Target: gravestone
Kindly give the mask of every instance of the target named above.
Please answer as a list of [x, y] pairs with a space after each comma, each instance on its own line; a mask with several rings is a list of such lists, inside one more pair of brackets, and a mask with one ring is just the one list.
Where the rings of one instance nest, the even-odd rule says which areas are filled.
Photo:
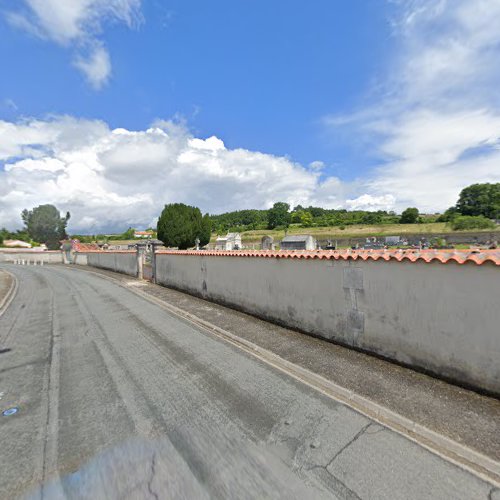
[[274, 250], [275, 248], [274, 241], [273, 237], [266, 235], [262, 237], [261, 244], [261, 249], [264, 250]]

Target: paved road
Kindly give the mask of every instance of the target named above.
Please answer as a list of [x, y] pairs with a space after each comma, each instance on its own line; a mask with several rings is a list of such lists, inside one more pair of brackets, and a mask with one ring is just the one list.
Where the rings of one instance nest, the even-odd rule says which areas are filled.
[[319, 393], [121, 287], [91, 273], [58, 266], [30, 267], [7, 267], [20, 280], [17, 296], [0, 321], [0, 410], [17, 407], [17, 414], [0, 417], [0, 498], [9, 498], [26, 492], [37, 498], [398, 498], [481, 499], [498, 498], [499, 491], [487, 483], [449, 463], [395, 433]]

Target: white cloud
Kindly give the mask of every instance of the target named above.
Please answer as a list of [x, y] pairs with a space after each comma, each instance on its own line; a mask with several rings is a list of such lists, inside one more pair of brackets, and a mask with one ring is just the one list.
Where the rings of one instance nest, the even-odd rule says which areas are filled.
[[349, 129], [355, 137], [361, 136], [374, 146], [373, 153], [385, 160], [369, 176], [365, 183], [366, 192], [374, 197], [386, 192], [396, 198], [396, 208], [403, 209], [407, 206], [417, 206], [423, 211], [442, 210], [454, 204], [461, 189], [473, 182], [500, 182], [500, 102], [497, 91], [500, 80], [498, 60], [500, 53], [500, 0], [414, 0], [397, 2], [399, 6], [394, 35], [398, 52], [386, 80], [383, 94], [362, 110], [355, 110], [351, 115], [326, 117], [326, 124], [331, 130]]
[[111, 63], [108, 51], [103, 46], [95, 46], [86, 57], [82, 56], [78, 56], [74, 63], [79, 70], [83, 72], [91, 86], [95, 89], [98, 90], [107, 83], [111, 75]]
[[350, 199], [346, 200], [346, 205], [349, 209], [354, 210], [362, 210], [373, 211], [384, 210], [389, 211], [393, 210], [396, 201], [394, 196], [390, 195], [377, 196], [373, 196], [368, 194], [364, 194], [354, 199]]
[[39, 38], [52, 41], [62, 46], [71, 47], [75, 50], [74, 65], [82, 72], [93, 87], [99, 89], [108, 81], [111, 74], [111, 66], [109, 54], [100, 38], [105, 22], [121, 22], [132, 28], [140, 23], [142, 19], [140, 12], [141, 0], [24, 0], [25, 7], [13, 12], [7, 13], [7, 19], [12, 25], [29, 33]]
[[337, 177], [320, 180], [320, 173], [304, 167], [285, 158], [242, 149], [228, 149], [218, 137], [194, 138], [184, 126], [170, 122], [157, 122], [148, 130], [134, 131], [123, 129], [111, 130], [104, 122], [62, 116], [46, 120], [34, 120], [17, 123], [0, 121], [0, 158], [4, 163], [4, 169], [0, 171], [0, 226], [16, 227], [20, 225], [20, 210], [44, 203], [53, 203], [62, 211], [72, 212], [70, 226], [73, 231], [123, 230], [130, 225], [149, 226], [159, 214], [165, 203], [182, 202], [199, 206], [202, 210], [214, 213], [245, 208], [267, 208], [277, 201], [287, 201], [291, 206], [315, 204], [326, 206], [343, 206], [346, 187]]
[[325, 163], [322, 161], [317, 160], [315, 161], [314, 161], [309, 164], [309, 168], [316, 171], [319, 171], [325, 168]]

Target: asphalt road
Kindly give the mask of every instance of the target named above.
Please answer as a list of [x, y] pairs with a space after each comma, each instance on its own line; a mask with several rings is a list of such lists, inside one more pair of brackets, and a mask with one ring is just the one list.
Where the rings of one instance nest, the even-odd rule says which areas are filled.
[[0, 413], [14, 407], [18, 413], [0, 417], [0, 498], [10, 498], [25, 494], [34, 498], [283, 498], [500, 499], [500, 490], [337, 402], [326, 397], [194, 325], [171, 314], [126, 289], [93, 274], [60, 266], [28, 267], [5, 266], [19, 279], [17, 296], [0, 320]]

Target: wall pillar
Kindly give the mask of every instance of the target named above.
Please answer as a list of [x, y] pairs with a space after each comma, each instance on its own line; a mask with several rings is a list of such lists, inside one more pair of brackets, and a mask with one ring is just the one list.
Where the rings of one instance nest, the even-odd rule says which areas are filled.
[[137, 252], [137, 278], [142, 280], [143, 278], [144, 252], [145, 254], [146, 247], [146, 243], [140, 242], [136, 244]]

